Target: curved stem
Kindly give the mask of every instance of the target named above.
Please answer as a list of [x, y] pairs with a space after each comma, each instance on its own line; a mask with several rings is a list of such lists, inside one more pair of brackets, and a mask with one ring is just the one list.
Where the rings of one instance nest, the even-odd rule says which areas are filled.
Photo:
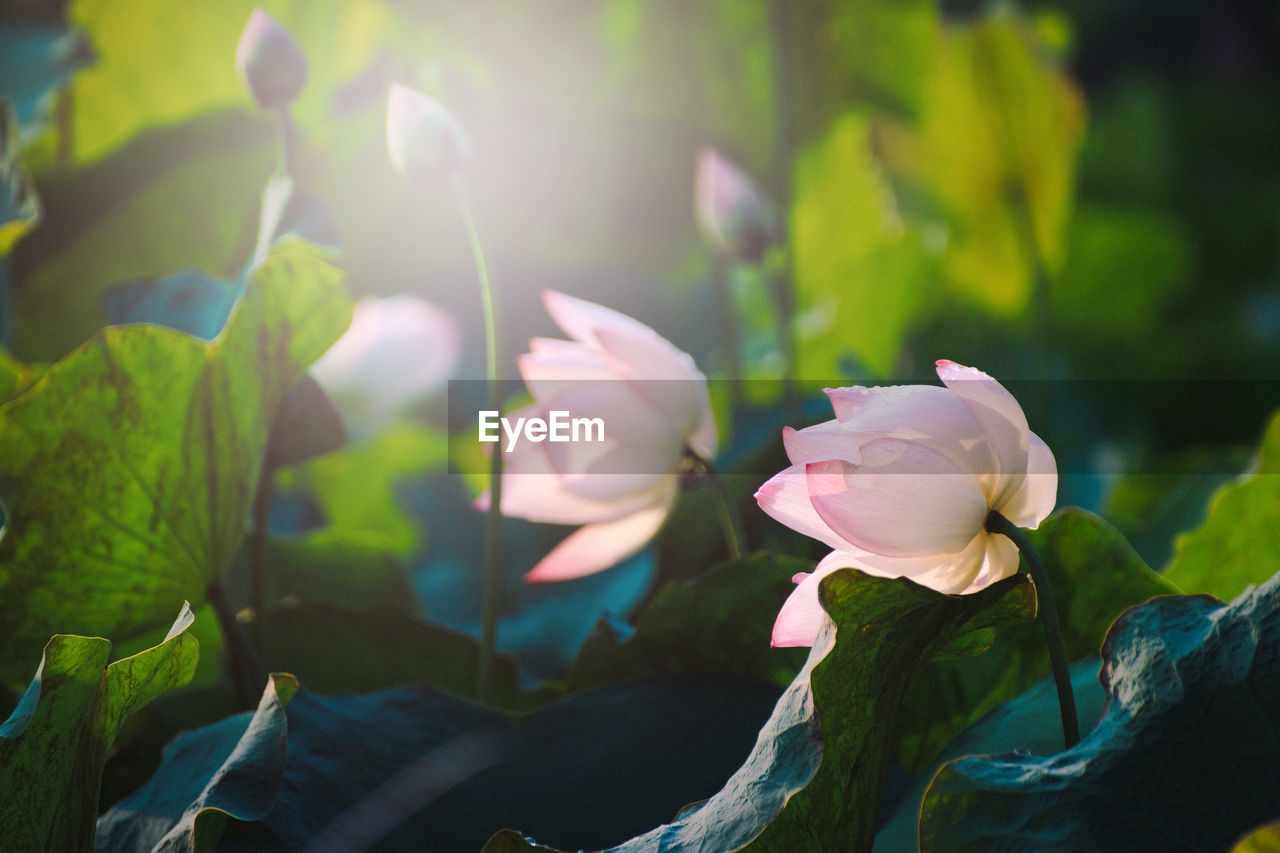
[[[501, 556], [501, 531], [502, 453], [500, 447], [491, 454], [489, 483], [490, 499], [486, 515], [482, 601], [482, 634], [477, 679], [477, 696], [482, 701], [489, 701], [492, 693], [496, 638]], [[454, 176], [453, 189], [473, 255], [480, 288], [486, 335], [486, 377], [490, 392], [490, 409], [499, 411], [504, 400], [498, 378], [499, 349], [497, 308], [482, 246], [461, 177]]]
[[1046, 638], [1054, 677], [1058, 693], [1065, 744], [1068, 749], [1079, 742], [1079, 727], [1070, 677], [1057, 613], [1050, 582], [1043, 563], [1033, 545], [1023, 531], [998, 512], [992, 510], [986, 519], [985, 528], [988, 532], [1003, 535], [1013, 541], [1026, 560], [1030, 574], [1036, 586], [1040, 615]]
[[738, 514], [734, 512], [732, 502], [722, 476], [710, 461], [687, 448], [686, 452], [697, 467], [711, 483], [716, 496], [722, 529], [730, 556], [734, 559], [740, 558], [746, 553], [745, 544], [745, 536]]

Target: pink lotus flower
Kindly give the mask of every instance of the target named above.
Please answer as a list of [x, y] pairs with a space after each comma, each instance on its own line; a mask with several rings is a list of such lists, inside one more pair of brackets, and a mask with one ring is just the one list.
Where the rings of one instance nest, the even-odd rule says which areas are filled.
[[287, 105], [300, 93], [307, 79], [308, 68], [305, 56], [291, 35], [270, 13], [259, 7], [254, 9], [241, 35], [236, 52], [236, 69], [242, 82], [263, 109], [273, 109]]
[[710, 149], [704, 149], [699, 154], [695, 177], [695, 198], [697, 218], [707, 240], [718, 251], [737, 260], [759, 263], [768, 249], [782, 240], [781, 218], [775, 205], [753, 181], [729, 161]]
[[[550, 315], [573, 340], [531, 339], [529, 352], [519, 357], [518, 367], [534, 402], [507, 416], [512, 421], [521, 417], [547, 417], [551, 411], [570, 411], [574, 417], [599, 418], [604, 422], [604, 442], [519, 443], [505, 455], [501, 512], [533, 522], [586, 525], [566, 538], [524, 577], [529, 582], [568, 580], [601, 571], [636, 553], [659, 531], [677, 497], [681, 464], [688, 449], [707, 460], [714, 456], [718, 445], [705, 378], [689, 356], [644, 324], [605, 307], [553, 291], [545, 291], [542, 299]], [[487, 509], [487, 492], [477, 503]]]
[[422, 93], [400, 84], [393, 84], [389, 93], [386, 126], [387, 143], [391, 160], [398, 171], [414, 181], [437, 181], [446, 178], [461, 169], [470, 154], [471, 144], [469, 137], [454, 117], [438, 102]]
[[982, 371], [941, 360], [936, 369], [946, 387], [918, 385], [827, 389], [836, 418], [802, 430], [785, 429], [784, 442], [791, 466], [769, 480], [755, 495], [761, 507], [777, 520], [836, 549], [811, 572], [796, 575], [797, 586], [780, 611], [772, 633], [774, 646], [811, 645], [826, 616], [818, 601], [818, 581], [837, 569], [851, 567], [882, 577], [904, 576], [946, 594], [972, 592], [1018, 571], [1019, 554], [1009, 538], [985, 532], [987, 514], [997, 510], [1017, 526], [1034, 528], [1051, 512], [1056, 502], [1057, 474], [1053, 452], [1030, 430], [1022, 409], [1006, 389]]
[[350, 328], [310, 369], [311, 375], [326, 391], [342, 415], [348, 433], [357, 440], [379, 432], [415, 404], [442, 390], [460, 362], [461, 334], [454, 317], [426, 300], [404, 294], [390, 297], [367, 297], [356, 303]]

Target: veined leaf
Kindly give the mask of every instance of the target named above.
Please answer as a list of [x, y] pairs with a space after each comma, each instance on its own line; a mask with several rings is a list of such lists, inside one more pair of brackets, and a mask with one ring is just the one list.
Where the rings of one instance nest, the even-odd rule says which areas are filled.
[[0, 727], [0, 789], [6, 792], [0, 803], [0, 837], [8, 850], [88, 851], [92, 846], [102, 772], [109, 750], [125, 719], [162, 693], [190, 681], [199, 655], [198, 642], [186, 632], [194, 617], [186, 604], [161, 644], [108, 665], [111, 643], [106, 639], [58, 634], [48, 641], [40, 667], [14, 713]]
[[1280, 526], [1275, 522], [1280, 515], [1280, 417], [1280, 412], [1272, 418], [1263, 438], [1258, 461], [1253, 471], [1239, 481], [1220, 488], [1210, 501], [1208, 516], [1200, 527], [1177, 538], [1173, 558], [1164, 573], [1167, 577], [1188, 592], [1210, 594], [1225, 601], [1240, 593], [1250, 584], [1261, 583], [1273, 573], [1276, 555], [1280, 553]]
[[[820, 596], [833, 621], [821, 631], [806, 664], [779, 701], [745, 763], [711, 799], [683, 811], [673, 821], [609, 850], [613, 853], [656, 850], [747, 850], [752, 851], [869, 850], [900, 708], [913, 674], [923, 662], [947, 646], [964, 646], [960, 638], [1012, 618], [1029, 618], [1034, 611], [1034, 588], [1025, 575], [1017, 575], [969, 596], [945, 596], [904, 579], [882, 579], [843, 569], [822, 580]], [[492, 839], [485, 853], [543, 849], [508, 829]]]
[[6, 531], [0, 542], [0, 620], [4, 625], [0, 679], [19, 677], [18, 661], [31, 655], [54, 625], [66, 625], [81, 633], [127, 636], [161, 621], [176, 600], [202, 600], [206, 584], [225, 573], [240, 545], [263, 458], [269, 425], [280, 400], [309, 364], [334, 341], [350, 319], [350, 306], [339, 271], [305, 248], [290, 244], [257, 268], [223, 335], [209, 345], [174, 330], [149, 326], [111, 327], [52, 366], [33, 389], [0, 407], [0, 474], [5, 480]]
[[[1043, 558], [1053, 586], [1068, 661], [1095, 655], [1112, 622], [1125, 609], [1159, 595], [1177, 593], [1177, 588], [1147, 567], [1119, 533], [1099, 517], [1074, 507], [1056, 513], [1029, 534]], [[1027, 690], [1049, 671], [1048, 653], [1041, 624], [1012, 625], [1002, 630], [988, 653], [977, 657], [931, 662], [923, 668], [904, 706], [899, 759], [909, 769], [920, 769], [955, 735], [989, 711]]]
[[1208, 596], [1163, 596], [1118, 618], [1103, 646], [1100, 680], [1107, 694], [1106, 711], [1094, 730], [1071, 750], [1043, 757], [1015, 755], [965, 757], [942, 767], [926, 792], [920, 820], [920, 849], [955, 851], [1034, 850], [1043, 851], [1128, 851], [1140, 849], [1227, 850], [1242, 835], [1280, 812], [1280, 591], [1280, 574], [1226, 606]]
[[256, 711], [239, 714], [202, 729], [180, 735], [165, 749], [160, 771], [138, 790], [102, 816], [97, 825], [96, 850], [212, 853], [228, 817], [241, 821], [260, 819], [272, 809], [284, 771], [288, 729], [285, 707], [299, 687], [292, 675], [276, 673], [271, 676]]

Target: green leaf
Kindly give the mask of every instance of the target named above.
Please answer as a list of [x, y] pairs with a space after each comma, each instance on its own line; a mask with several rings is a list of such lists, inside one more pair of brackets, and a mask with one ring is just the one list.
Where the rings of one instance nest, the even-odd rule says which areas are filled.
[[634, 635], [621, 643], [604, 623], [581, 648], [568, 673], [568, 689], [573, 692], [608, 683], [667, 675], [716, 674], [758, 678], [786, 687], [804, 662], [802, 649], [775, 649], [770, 647], [771, 630], [776, 614], [794, 587], [791, 579], [796, 573], [812, 571], [812, 561], [767, 553], [758, 553], [717, 566], [695, 581], [669, 584], [659, 591], [636, 620]]
[[1280, 823], [1270, 823], [1251, 832], [1239, 840], [1231, 850], [1231, 853], [1280, 853]]
[[0, 403], [6, 402], [20, 395], [34, 385], [47, 369], [49, 365], [41, 364], [24, 364], [11, 356], [0, 347]]
[[[252, 0], [238, 0], [184, 9], [181, 26], [175, 26], [164, 0], [139, 0], [125, 5], [104, 0], [78, 0], [71, 5], [69, 18], [91, 41], [97, 62], [76, 76], [72, 83], [74, 160], [78, 163], [94, 160], [115, 149], [145, 129], [177, 123], [218, 111], [251, 106], [252, 100], [236, 76], [235, 53], [241, 31], [256, 3]], [[362, 70], [379, 46], [379, 36], [389, 35], [392, 10], [374, 1], [312, 3], [282, 0], [265, 4], [290, 31], [309, 58], [308, 83], [295, 107], [307, 123], [317, 123], [327, 113], [335, 85]]]
[[1105, 639], [1100, 679], [1106, 692], [1106, 711], [1094, 730], [1071, 751], [1043, 757], [1014, 755], [963, 758], [945, 765], [930, 784], [920, 816], [921, 850], [972, 851], [1031, 849], [1042, 851], [1127, 851], [1145, 849], [1227, 850], [1244, 833], [1280, 813], [1280, 661], [1280, 578], [1279, 574], [1227, 606], [1208, 596], [1163, 596], [1121, 615]]
[[[1119, 533], [1100, 517], [1076, 508], [1067, 508], [1051, 516], [1029, 535], [1046, 564], [1057, 605], [1068, 661], [1095, 655], [1113, 620], [1125, 609], [1155, 596], [1178, 592], [1177, 588], [1147, 567]], [[954, 736], [992, 709], [1027, 690], [1050, 669], [1042, 626], [1037, 623], [1002, 628], [990, 651], [981, 657], [930, 662], [923, 668], [904, 707], [898, 759], [909, 769], [920, 769]]]
[[1165, 571], [1166, 577], [1188, 592], [1207, 593], [1225, 601], [1242, 592], [1248, 585], [1263, 582], [1273, 573], [1275, 555], [1280, 552], [1280, 526], [1276, 522], [1280, 508], [1280, 443], [1280, 412], [1268, 424], [1254, 471], [1238, 482], [1220, 488], [1210, 501], [1207, 519], [1200, 527], [1177, 538], [1173, 558]]
[[[686, 809], [670, 823], [612, 849], [616, 853], [659, 849], [779, 851], [814, 849], [867, 850], [871, 844], [899, 712], [914, 673], [922, 662], [963, 635], [988, 628], [1014, 614], [1028, 620], [1034, 611], [1034, 586], [1021, 573], [970, 596], [945, 596], [904, 579], [882, 579], [843, 569], [822, 580], [820, 596], [833, 621], [818, 637], [806, 664], [779, 701], [747, 760], [718, 793], [702, 804]], [[493, 840], [485, 852], [535, 849], [509, 831]]]
[[251, 221], [273, 151], [269, 124], [256, 122], [242, 114], [229, 114], [150, 134], [93, 167], [42, 178], [43, 225], [20, 244], [13, 257], [17, 321], [13, 351], [26, 359], [54, 360], [84, 342], [105, 323], [100, 306], [103, 292], [124, 282], [166, 276], [177, 270], [194, 269], [211, 275], [238, 269], [251, 248]]
[[[441, 690], [463, 697], [475, 698], [479, 643], [468, 635], [426, 622], [400, 610], [385, 606], [367, 608], [314, 604], [280, 607], [267, 612], [259, 628], [264, 643], [266, 664], [271, 669], [287, 668], [314, 689], [323, 693], [369, 693], [407, 684], [425, 682]], [[532, 706], [534, 698], [518, 689], [515, 662], [505, 654], [496, 658], [492, 706], [522, 711]]]
[[408, 422], [393, 424], [371, 441], [346, 446], [279, 475], [278, 484], [285, 493], [305, 492], [314, 496], [334, 530], [378, 535], [387, 549], [406, 559], [421, 546], [421, 532], [400, 501], [396, 489], [398, 482], [444, 464], [448, 454], [447, 438], [435, 431]]
[[[366, 696], [323, 696], [302, 689], [287, 707], [288, 741], [262, 744], [271, 754], [265, 781], [248, 766], [243, 773], [223, 773], [226, 796], [240, 789], [256, 790], [267, 780], [279, 789], [271, 812], [252, 824], [228, 822], [222, 844], [243, 850], [295, 850], [307, 848], [376, 849], [385, 851], [476, 850], [505, 822], [527, 825], [569, 843], [608, 844], [665, 818], [684, 804], [715, 789], [749, 746], [778, 693], [771, 685], [733, 679], [664, 679], [593, 690], [518, 719], [425, 686], [404, 687]], [[145, 789], [121, 801], [104, 819], [125, 832], [146, 828], [143, 845], [113, 834], [109, 849], [152, 849], [144, 841], [172, 830], [244, 732], [250, 716], [245, 713], [181, 737]], [[284, 765], [283, 781], [273, 768]]]
[[0, 727], [0, 790], [7, 792], [0, 806], [0, 835], [8, 849], [84, 851], [91, 849], [103, 766], [115, 738], [126, 718], [164, 692], [189, 682], [199, 655], [198, 642], [185, 632], [194, 617], [186, 604], [163, 642], [136, 655], [107, 665], [112, 643], [105, 639], [58, 634], [48, 641], [40, 667], [14, 713]]
[[801, 154], [796, 166], [795, 195], [790, 224], [794, 276], [801, 316], [798, 325], [801, 362], [797, 374], [812, 377], [846, 375], [843, 363], [852, 352], [878, 374], [888, 374], [894, 367], [904, 336], [922, 313], [931, 308], [937, 289], [937, 270], [917, 231], [904, 228], [892, 205], [892, 192], [872, 154], [871, 119], [864, 113], [850, 112], [836, 119], [825, 136]]
[[149, 850], [161, 853], [213, 853], [228, 817], [241, 821], [262, 819], [275, 804], [278, 789], [284, 774], [288, 726], [284, 708], [299, 687], [293, 675], [272, 673], [256, 711], [233, 716], [197, 732], [183, 733], [165, 748], [160, 771], [124, 802], [111, 809], [97, 822], [97, 851]]
[[[1033, 754], [1051, 754], [1061, 748], [1063, 741], [1060, 706], [1055, 681], [1049, 674], [1026, 692], [992, 710], [950, 742], [939, 756], [915, 777], [916, 782], [902, 799], [888, 822], [877, 832], [873, 853], [914, 853], [917, 849], [917, 828], [921, 805], [929, 784], [936, 772], [947, 762], [967, 755], [1004, 753], [1016, 750]], [[1094, 656], [1072, 663], [1069, 670], [1081, 730], [1086, 732], [1092, 729], [1102, 714], [1105, 696], [1098, 682], [1099, 660]]]
[[1084, 136], [1084, 104], [1079, 91], [1051, 61], [1031, 28], [1004, 8], [969, 24], [945, 28], [937, 41], [917, 118], [903, 122], [883, 121], [877, 130], [878, 150], [920, 214], [944, 226], [943, 267], [948, 284], [957, 292], [1001, 314], [1014, 314], [1025, 306], [1035, 274], [1034, 249], [1039, 264], [1052, 276], [1066, 256], [1066, 234], [1071, 215], [1077, 154]]
[[20, 131], [15, 110], [11, 103], [0, 97], [0, 259], [8, 255], [18, 240], [40, 219], [40, 205], [32, 183], [23, 170], [20, 161]]
[[22, 657], [30, 657], [52, 625], [65, 624], [82, 633], [127, 636], [160, 622], [176, 600], [201, 600], [207, 583], [225, 573], [240, 546], [265, 449], [269, 422], [282, 396], [350, 322], [350, 305], [338, 270], [301, 245], [291, 243], [257, 268], [224, 333], [210, 345], [173, 330], [151, 326], [111, 327], [52, 366], [36, 386], [0, 408], [0, 470], [8, 519], [0, 550], [0, 620], [7, 628], [0, 640], [0, 680], [17, 678]]

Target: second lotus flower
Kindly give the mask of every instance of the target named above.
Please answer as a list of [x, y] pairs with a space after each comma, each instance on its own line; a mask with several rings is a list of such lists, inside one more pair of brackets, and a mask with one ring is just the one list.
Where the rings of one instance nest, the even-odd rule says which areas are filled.
[[769, 480], [755, 496], [765, 512], [794, 529], [824, 542], [834, 549], [811, 574], [796, 575], [798, 585], [780, 611], [773, 633], [774, 646], [810, 645], [826, 616], [818, 601], [818, 581], [837, 569], [851, 567], [885, 577], [904, 576], [945, 594], [972, 592], [1018, 571], [1019, 555], [1012, 540], [985, 531], [987, 515], [996, 510], [1017, 526], [1035, 528], [1054, 509], [1058, 476], [1052, 451], [1030, 429], [1020, 405], [1004, 387], [982, 371], [939, 360], [937, 370], [946, 387], [922, 385], [828, 389], [836, 419], [800, 430], [786, 429], [783, 438], [791, 466]]
[[[717, 452], [717, 438], [705, 378], [688, 355], [647, 326], [614, 310], [549, 290], [543, 300], [550, 315], [572, 340], [532, 339], [529, 352], [518, 358], [519, 369], [534, 402], [507, 417], [546, 417], [550, 411], [566, 411], [577, 417], [599, 418], [605, 423], [604, 442], [521, 443], [505, 454], [501, 512], [534, 522], [585, 525], [557, 545], [525, 578], [529, 581], [563, 581], [601, 571], [638, 552], [660, 529], [677, 497], [681, 464], [688, 450], [707, 460]], [[478, 503], [487, 506], [487, 493]]]

